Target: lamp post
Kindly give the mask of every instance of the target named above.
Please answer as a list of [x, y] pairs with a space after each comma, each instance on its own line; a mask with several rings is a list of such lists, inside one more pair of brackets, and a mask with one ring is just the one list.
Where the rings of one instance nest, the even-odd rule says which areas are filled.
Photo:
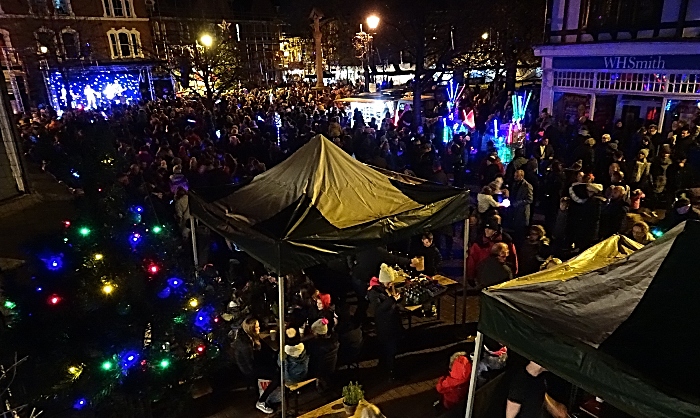
[[[367, 41], [368, 51], [366, 71], [365, 78], [365, 90], [369, 91], [369, 80], [372, 73], [369, 70], [370, 65], [374, 68], [373, 43], [373, 35], [369, 33], [367, 37]], [[372, 14], [366, 18], [366, 23], [370, 32], [374, 32], [377, 28], [381, 19], [376, 15]]]
[[322, 34], [320, 28], [320, 19], [323, 18], [323, 14], [318, 9], [314, 8], [311, 13], [310, 18], [313, 19], [313, 23], [315, 46], [315, 56], [316, 85], [316, 89], [324, 89], [323, 73], [322, 40]]
[[203, 34], [200, 38], [200, 43], [205, 47], [211, 47], [213, 43], [213, 39], [211, 35], [207, 34]]

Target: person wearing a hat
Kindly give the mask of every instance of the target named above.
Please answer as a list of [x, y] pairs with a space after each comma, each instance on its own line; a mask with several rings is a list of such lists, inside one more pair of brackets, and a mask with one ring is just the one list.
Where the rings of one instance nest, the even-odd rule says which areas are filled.
[[476, 287], [480, 289], [499, 284], [513, 279], [513, 273], [507, 262], [509, 255], [509, 248], [507, 244], [500, 242], [495, 244], [491, 247], [489, 256], [478, 264], [476, 271], [475, 279]]
[[[287, 328], [285, 332], [286, 336], [284, 349], [285, 355], [283, 370], [284, 370], [285, 381], [289, 383], [297, 383], [303, 381], [306, 377], [308, 373], [309, 363], [309, 356], [298, 332], [296, 328]], [[282, 366], [279, 357], [278, 359], [278, 365]]]
[[506, 244], [508, 248], [507, 262], [511, 267], [514, 275], [518, 270], [518, 261], [514, 244], [512, 238], [507, 233], [503, 232], [500, 224], [493, 218], [485, 224], [483, 231], [480, 235], [470, 247], [467, 260], [467, 277], [473, 281], [476, 276], [477, 270], [479, 263], [489, 257], [491, 253], [491, 249], [494, 244], [502, 242]]
[[673, 209], [668, 211], [661, 225], [662, 231], [667, 231], [685, 221], [692, 220], [700, 220], [700, 210], [699, 210], [692, 206], [690, 200], [685, 197], [681, 197], [673, 204]]
[[629, 180], [631, 189], [641, 189], [646, 190], [650, 173], [651, 163], [646, 160], [649, 154], [649, 149], [643, 147], [638, 153], [637, 158], [630, 168], [631, 175]]
[[380, 278], [373, 277], [370, 282], [370, 288], [367, 296], [374, 311], [374, 315], [378, 340], [380, 345], [379, 366], [384, 372], [389, 372], [394, 378], [396, 373], [394, 360], [398, 349], [398, 344], [403, 332], [403, 328], [401, 318], [398, 302], [399, 296], [393, 285], [391, 275], [385, 274], [380, 274]]
[[327, 387], [331, 377], [335, 371], [338, 358], [339, 343], [336, 334], [332, 332], [334, 324], [324, 317], [314, 322], [311, 326], [311, 332], [315, 338], [308, 341], [307, 346], [310, 358], [309, 367], [309, 375], [317, 378], [317, 388], [323, 390]]
[[663, 200], [663, 196], [666, 190], [667, 182], [667, 171], [673, 162], [671, 158], [671, 148], [669, 144], [664, 144], [659, 147], [658, 156], [653, 161], [650, 170], [650, 174], [654, 199], [654, 206], [658, 205]]

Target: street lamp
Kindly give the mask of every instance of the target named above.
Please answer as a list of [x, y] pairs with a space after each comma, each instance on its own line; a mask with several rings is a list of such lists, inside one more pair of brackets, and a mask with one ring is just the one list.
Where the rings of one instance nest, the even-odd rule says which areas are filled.
[[202, 45], [206, 47], [210, 47], [213, 43], [213, 39], [209, 34], [205, 34], [201, 36], [200, 41]]
[[380, 20], [379, 16], [374, 15], [370, 15], [366, 20], [368, 27], [370, 30], [374, 30], [378, 27]]
[[481, 37], [483, 40], [487, 40], [489, 36], [488, 32], [486, 32], [482, 34]]

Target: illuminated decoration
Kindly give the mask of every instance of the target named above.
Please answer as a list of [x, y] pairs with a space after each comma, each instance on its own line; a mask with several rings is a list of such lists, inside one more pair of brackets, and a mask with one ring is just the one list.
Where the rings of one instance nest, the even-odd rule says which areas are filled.
[[530, 101], [533, 92], [529, 91], [526, 99], [524, 96], [517, 95], [515, 94], [511, 96], [512, 103], [513, 107], [513, 113], [512, 122], [520, 125], [525, 117], [526, 111]]
[[199, 310], [195, 315], [194, 326], [203, 332], [208, 332], [212, 330], [211, 324], [214, 313], [214, 309], [210, 306], [206, 306]]
[[108, 295], [112, 293], [114, 291], [114, 287], [112, 284], [108, 283], [106, 283], [102, 288], [102, 292]]
[[206, 346], [202, 344], [201, 344], [197, 346], [196, 350], [199, 355], [204, 354], [205, 350], [206, 350]]
[[502, 202], [501, 201], [501, 206], [505, 208], [506, 208], [510, 207], [511, 203], [509, 199], [508, 198], [504, 198]]
[[144, 210], [142, 206], [134, 206], [133, 208], [132, 206], [132, 211], [138, 213], [142, 213]]
[[654, 228], [656, 229], [652, 229], [652, 235], [654, 235], [654, 237], [659, 238], [663, 236], [664, 234], [662, 230], [658, 229]]
[[42, 260], [45, 264], [47, 269], [51, 271], [56, 271], [60, 270], [63, 266], [63, 256], [64, 255], [60, 254], [58, 255], [54, 255]]
[[78, 378], [81, 374], [83, 370], [83, 366], [81, 365], [77, 365], [79, 366], [71, 366], [68, 368], [68, 372], [74, 380]]
[[69, 220], [65, 220], [64, 222], [63, 220], [63, 225], [67, 228], [71, 226], [71, 222]]
[[162, 227], [158, 225], [157, 225], [152, 228], [153, 233], [158, 234], [161, 232], [162, 232]]
[[74, 404], [73, 405], [73, 409], [80, 410], [84, 408], [87, 404], [88, 403], [86, 399], [85, 398], [81, 398], [77, 400], [76, 400]]
[[188, 305], [193, 308], [195, 308], [199, 305], [199, 301], [195, 298], [193, 298], [189, 300]]
[[121, 365], [122, 365], [124, 369], [128, 369], [132, 367], [139, 362], [139, 355], [137, 352], [133, 351], [128, 351], [126, 352], [120, 356], [122, 360], [121, 361]]
[[11, 310], [15, 308], [17, 304], [9, 300], [5, 300], [3, 305], [4, 307], [5, 308]]
[[107, 371], [113, 370], [115, 366], [115, 364], [110, 360], [105, 360], [101, 365], [102, 370]]
[[171, 278], [167, 280], [169, 286], [175, 288], [179, 287], [182, 283], [183, 282], [181, 279], [177, 278]]
[[73, 170], [71, 170], [71, 172], [72, 176], [76, 178], [80, 178], [80, 177], [79, 173]]
[[56, 305], [60, 303], [62, 299], [61, 297], [55, 294], [49, 297], [48, 300], [47, 300], [50, 305]]
[[94, 255], [94, 260], [99, 261], [103, 259], [104, 258], [103, 254], [98, 253]]
[[148, 265], [147, 270], [150, 274], [154, 275], [158, 273], [160, 269], [160, 268], [157, 264], [153, 263]]
[[[474, 110], [471, 110], [467, 115], [466, 113], [464, 117], [465, 121], [465, 124], [471, 129], [475, 129], [475, 119]], [[467, 112], [463, 110], [464, 114], [465, 113]]]
[[[94, 109], [102, 107], [107, 107], [116, 102], [126, 104], [141, 100], [141, 93], [139, 87], [140, 74], [138, 70], [128, 71], [111, 71], [102, 66], [99, 70], [92, 69], [84, 70], [72, 70], [69, 76], [69, 86], [72, 103], [75, 108]], [[48, 71], [45, 75], [45, 80], [48, 87], [51, 104], [57, 109], [64, 109], [67, 104], [67, 97], [69, 93], [66, 89], [62, 74], [57, 71]]]
[[169, 359], [162, 359], [159, 363], [160, 368], [163, 369], [167, 369], [170, 365], [171, 364]]
[[130, 235], [129, 240], [132, 245], [132, 246], [140, 243], [140, 242], [142, 238], [140, 234], [138, 233], [134, 233]]
[[165, 287], [159, 292], [158, 292], [157, 296], [162, 299], [165, 299], [169, 297], [171, 293], [171, 288], [169, 287]]
[[87, 236], [91, 233], [91, 230], [87, 227], [81, 227], [79, 230], [79, 234], [86, 237]]
[[186, 318], [184, 314], [180, 314], [182, 315], [179, 315], [174, 318], [173, 317], [173, 322], [177, 324], [184, 324]]

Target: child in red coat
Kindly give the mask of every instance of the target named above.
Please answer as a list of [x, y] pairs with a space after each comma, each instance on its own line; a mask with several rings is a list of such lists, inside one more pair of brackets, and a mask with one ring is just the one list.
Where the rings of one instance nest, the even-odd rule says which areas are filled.
[[440, 377], [437, 383], [436, 388], [442, 399], [442, 403], [445, 409], [449, 410], [459, 404], [466, 396], [469, 385], [472, 369], [472, 365], [465, 352], [457, 352], [451, 356], [450, 363], [450, 372], [448, 376]]

